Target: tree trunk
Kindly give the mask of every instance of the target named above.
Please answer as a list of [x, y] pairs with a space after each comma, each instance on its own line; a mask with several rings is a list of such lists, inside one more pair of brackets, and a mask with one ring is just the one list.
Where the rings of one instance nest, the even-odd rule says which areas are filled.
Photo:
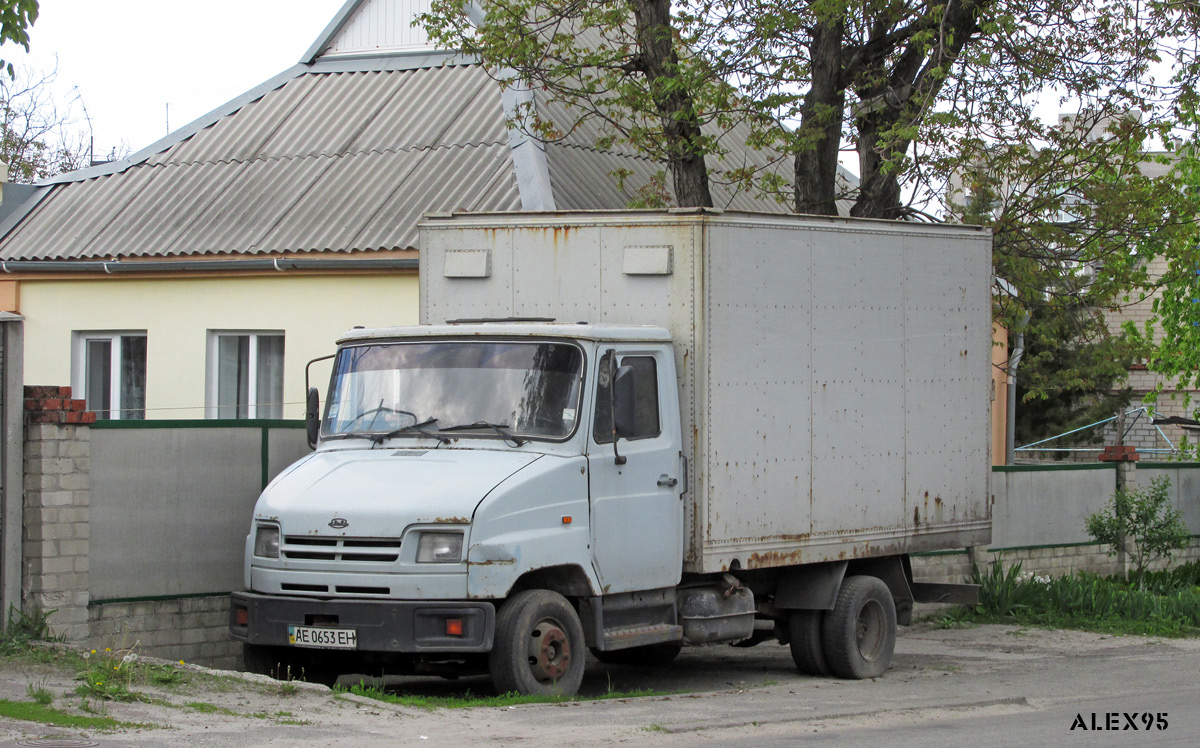
[[845, 93], [841, 61], [844, 27], [843, 20], [839, 18], [814, 27], [810, 48], [812, 83], [801, 108], [801, 122], [798, 134], [799, 148], [794, 158], [795, 211], [803, 214], [836, 215], [838, 153], [841, 140]]
[[850, 210], [851, 216], [869, 218], [898, 219], [902, 217], [901, 193], [895, 170], [887, 174], [883, 170], [885, 156], [893, 153], [902, 154], [910, 145], [911, 141], [891, 145], [888, 154], [881, 153], [878, 120], [872, 114], [858, 120], [858, 148], [860, 171], [860, 182], [857, 200]]
[[670, 84], [677, 76], [678, 58], [674, 45], [674, 31], [671, 24], [669, 0], [633, 0], [637, 37], [640, 49], [640, 69], [646, 76], [655, 108], [663, 123], [668, 164], [677, 203], [680, 207], [713, 207], [704, 155], [702, 136], [694, 101], [684, 87]]

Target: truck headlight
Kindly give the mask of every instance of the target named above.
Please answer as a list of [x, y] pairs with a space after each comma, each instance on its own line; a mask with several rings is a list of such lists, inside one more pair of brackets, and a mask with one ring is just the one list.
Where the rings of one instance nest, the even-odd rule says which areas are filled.
[[416, 559], [417, 563], [460, 563], [462, 558], [463, 532], [422, 532], [419, 538]]
[[253, 552], [256, 557], [273, 558], [279, 558], [280, 554], [279, 548], [280, 530], [278, 526], [270, 525], [257, 525]]

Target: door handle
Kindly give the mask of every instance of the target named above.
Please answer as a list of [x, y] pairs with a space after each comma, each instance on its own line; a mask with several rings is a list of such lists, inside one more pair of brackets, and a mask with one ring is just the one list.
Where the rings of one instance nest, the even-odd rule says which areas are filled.
[[674, 488], [678, 483], [678, 479], [664, 474], [658, 480], [657, 485], [660, 487]]

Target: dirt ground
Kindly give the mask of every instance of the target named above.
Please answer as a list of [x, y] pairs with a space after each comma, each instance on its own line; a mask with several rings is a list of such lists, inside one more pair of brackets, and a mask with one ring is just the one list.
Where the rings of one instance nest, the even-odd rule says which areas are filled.
[[[47, 748], [101, 747], [234, 746], [288, 748], [303, 746], [508, 746], [539, 740], [554, 745], [693, 745], [699, 736], [732, 736], [774, 725], [777, 734], [800, 729], [807, 733], [1013, 715], [1017, 718], [1054, 706], [1135, 691], [1151, 701], [1163, 689], [1187, 688], [1200, 664], [1200, 639], [1170, 640], [988, 625], [945, 630], [923, 624], [902, 629], [892, 667], [882, 679], [852, 682], [806, 677], [795, 672], [787, 648], [772, 643], [743, 649], [724, 646], [686, 650], [672, 666], [653, 670], [590, 663], [582, 691], [588, 695], [644, 689], [654, 693], [643, 697], [544, 705], [430, 710], [390, 705], [308, 684], [275, 682], [264, 677], [184, 666], [185, 681], [167, 685], [133, 684], [145, 701], [104, 702], [89, 698], [87, 708], [122, 722], [140, 724], [110, 732], [52, 727], [34, 722], [0, 718], [0, 747], [29, 745]], [[20, 656], [0, 660], [0, 700], [29, 701], [32, 688], [50, 692], [55, 708], [80, 714], [78, 665]], [[410, 678], [389, 683], [389, 689], [429, 695], [492, 694], [486, 677], [451, 681], [434, 678]], [[1176, 734], [1188, 727], [1176, 720]]]

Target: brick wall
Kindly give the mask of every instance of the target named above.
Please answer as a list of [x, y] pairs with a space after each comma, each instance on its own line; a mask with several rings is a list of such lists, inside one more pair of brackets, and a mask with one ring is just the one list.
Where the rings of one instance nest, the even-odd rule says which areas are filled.
[[25, 435], [24, 453], [23, 596], [26, 610], [55, 611], [48, 617], [52, 628], [70, 641], [81, 641], [87, 636], [88, 572], [89, 568], [88, 479], [90, 468], [89, 430], [87, 424], [94, 422], [96, 414], [84, 412], [83, 402], [71, 399], [70, 388], [50, 387], [26, 387], [24, 391]]

